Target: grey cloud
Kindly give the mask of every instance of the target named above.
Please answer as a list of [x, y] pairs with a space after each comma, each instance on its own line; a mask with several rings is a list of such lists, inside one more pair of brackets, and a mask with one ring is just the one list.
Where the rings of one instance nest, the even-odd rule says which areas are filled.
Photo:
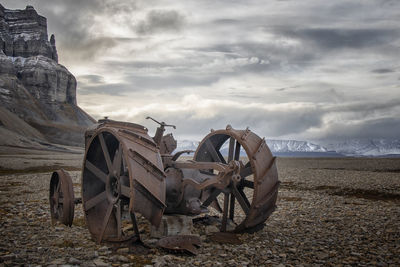
[[217, 129], [225, 128], [226, 124], [231, 124], [235, 128], [240, 129], [244, 129], [248, 126], [256, 133], [269, 137], [274, 137], [291, 134], [300, 133], [312, 127], [319, 127], [322, 123], [322, 112], [320, 112], [318, 107], [293, 110], [267, 111], [261, 108], [226, 107], [221, 109], [211, 118], [204, 118], [196, 116], [195, 111], [170, 111], [166, 113], [162, 110], [155, 110], [150, 113], [146, 112], [142, 112], [138, 114], [133, 118], [125, 118], [131, 121], [139, 121], [146, 116], [152, 116], [166, 122], [171, 123], [176, 125], [179, 132], [194, 136], [209, 131], [210, 128]]
[[382, 68], [378, 69], [375, 69], [370, 72], [374, 73], [383, 74], [387, 73], [391, 73], [395, 71], [394, 69], [388, 68]]
[[397, 39], [400, 33], [398, 29], [354, 29], [332, 28], [306, 28], [304, 29], [298, 29], [294, 30], [290, 29], [285, 29], [280, 32], [281, 34], [300, 39], [306, 42], [310, 41], [325, 49], [355, 48], [354, 49], [383, 45]]
[[206, 51], [215, 51], [220, 52], [227, 53], [226, 56], [235, 57], [239, 55], [243, 57], [256, 57], [262, 60], [270, 62], [270, 66], [265, 65], [260, 67], [266, 67], [269, 69], [272, 67], [276, 68], [280, 68], [282, 62], [289, 62], [294, 65], [299, 64], [310, 62], [317, 58], [320, 54], [316, 54], [311, 48], [304, 45], [300, 44], [300, 47], [296, 47], [284, 46], [280, 43], [266, 42], [240, 42], [233, 44], [222, 44], [213, 46], [206, 48], [202, 48]]
[[77, 81], [81, 81], [85, 83], [94, 84], [104, 83], [104, 77], [99, 75], [96, 75], [92, 74], [94, 75], [82, 75], [75, 77], [79, 80]]
[[382, 102], [377, 101], [371, 102], [373, 101], [367, 101], [349, 102], [335, 105], [335, 106], [324, 108], [328, 112], [348, 112], [353, 113], [360, 112], [365, 115], [365, 112], [371, 113], [372, 112], [380, 112], [389, 110], [395, 108], [400, 108], [400, 98], [396, 98], [385, 101], [380, 101]]
[[320, 139], [329, 140], [338, 140], [355, 139], [353, 138], [362, 139], [398, 139], [400, 135], [400, 128], [398, 127], [400, 124], [400, 118], [386, 117], [385, 118], [373, 119], [355, 123], [349, 123], [344, 121], [333, 123], [324, 131], [319, 133]]
[[150, 34], [162, 32], [169, 32], [180, 31], [183, 27], [185, 23], [185, 17], [177, 11], [173, 10], [152, 10], [147, 14], [146, 19], [138, 23], [136, 27], [137, 33], [147, 35], [145, 34]]
[[276, 89], [276, 91], [286, 91], [287, 90], [297, 88], [302, 86], [299, 85], [294, 85], [296, 86], [284, 87]]
[[231, 19], [225, 18], [227, 19], [218, 19], [211, 22], [211, 23], [219, 25], [229, 25], [242, 23], [242, 21], [240, 20], [235, 19]]
[[194, 76], [182, 74], [173, 74], [164, 76], [158, 75], [159, 76], [151, 75], [141, 75], [133, 73], [129, 73], [124, 76], [124, 82], [111, 84], [103, 82], [103, 77], [95, 75], [78, 76], [78, 87], [82, 94], [98, 93], [106, 95], [123, 95], [127, 93], [146, 91], [146, 92], [153, 91], [163, 91], [167, 89], [174, 89], [178, 90], [184, 87], [187, 88], [198, 86], [208, 86], [218, 81], [220, 77], [216, 75], [208, 75]]
[[[343, 105], [337, 105], [333, 108], [326, 108], [322, 105], [299, 107], [295, 109], [267, 110], [260, 108], [247, 108], [231, 106], [229, 107], [221, 107], [217, 113], [211, 118], [207, 118], [197, 117], [195, 111], [171, 111], [166, 113], [161, 110], [154, 110], [150, 114], [143, 112], [137, 115], [133, 118], [126, 118], [132, 121], [139, 121], [146, 116], [150, 115], [170, 123], [177, 125], [177, 133], [183, 133], [200, 139], [202, 134], [207, 134], [210, 128], [220, 129], [225, 127], [229, 122], [234, 128], [243, 129], [249, 126], [251, 130], [260, 135], [269, 138], [275, 138], [293, 136], [300, 134], [312, 129], [314, 130], [318, 129], [317, 134], [312, 137], [317, 140], [339, 140], [355, 138], [398, 138], [400, 135], [400, 119], [397, 117], [381, 116], [378, 114], [385, 114], [387, 110], [395, 107], [396, 103], [392, 103], [381, 103], [375, 106], [369, 103], [347, 104], [347, 112], [351, 113], [355, 116], [360, 118], [353, 121], [339, 120], [331, 122], [327, 125], [324, 124], [324, 117], [329, 114], [341, 116]], [[374, 110], [376, 116], [367, 116], [363, 113], [370, 109]], [[385, 109], [385, 104], [390, 105]], [[363, 109], [360, 108], [364, 105]]]
[[112, 83], [96, 85], [80, 84], [78, 82], [78, 85], [79, 93], [83, 95], [98, 94], [100, 94], [112, 96], [119, 96], [124, 95], [124, 93], [133, 91], [133, 89], [131, 85], [124, 83]]
[[146, 87], [146, 90], [161, 90], [170, 88], [175, 89], [179, 89], [183, 87], [198, 86], [205, 86], [210, 85], [218, 81], [219, 79], [218, 75], [208, 75], [196, 76], [180, 74], [173, 74], [165, 76], [157, 75], [159, 76], [148, 76], [132, 74], [126, 77], [126, 81], [130, 84], [133, 90], [142, 90]]

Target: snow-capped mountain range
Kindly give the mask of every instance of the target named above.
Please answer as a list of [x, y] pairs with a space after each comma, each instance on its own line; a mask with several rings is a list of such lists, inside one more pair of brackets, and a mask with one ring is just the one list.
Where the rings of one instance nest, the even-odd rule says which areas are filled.
[[[327, 156], [331, 157], [350, 156], [373, 156], [400, 155], [400, 140], [385, 140], [381, 139], [363, 140], [353, 139], [353, 140], [331, 143], [324, 145], [315, 144], [307, 141], [287, 140], [266, 140], [266, 142], [273, 154], [281, 156]], [[186, 150], [196, 150], [199, 143], [198, 141], [186, 140], [178, 141], [176, 152], [177, 151]], [[222, 147], [220, 151], [225, 157], [228, 153], [228, 141]], [[243, 150], [240, 154], [244, 154]]]
[[391, 155], [400, 154], [400, 140], [388, 140], [382, 139], [362, 140], [355, 139], [342, 142], [329, 144], [324, 146], [329, 149], [345, 155], [352, 156], [362, 155], [363, 156], [374, 156]]

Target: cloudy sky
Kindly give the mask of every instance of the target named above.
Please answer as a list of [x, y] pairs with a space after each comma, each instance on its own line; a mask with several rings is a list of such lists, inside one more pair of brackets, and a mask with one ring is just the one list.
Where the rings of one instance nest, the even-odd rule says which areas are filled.
[[74, 74], [78, 81], [78, 104], [96, 119], [106, 116], [115, 119], [140, 123], [154, 129], [153, 124], [144, 119], [147, 115], [177, 126], [174, 134], [180, 138], [200, 139], [211, 129], [224, 128], [229, 122], [235, 129], [248, 127], [260, 135], [271, 138], [321, 141], [357, 138], [400, 138], [400, 0], [325, 1], [321, 0], [283, 1], [223, 0], [219, 1], [199, 0], [174, 1], [152, 0], [131, 1], [127, 0], [35, 0], [1, 0], [4, 7], [24, 9], [27, 4], [33, 5], [40, 15], [47, 17], [49, 34], [55, 33], [60, 62]]

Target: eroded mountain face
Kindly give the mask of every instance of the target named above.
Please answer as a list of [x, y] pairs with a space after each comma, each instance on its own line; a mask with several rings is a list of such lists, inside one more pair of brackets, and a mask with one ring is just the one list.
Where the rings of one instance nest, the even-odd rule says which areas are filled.
[[[25, 10], [6, 10], [0, 3], [0, 97], [1, 107], [14, 114], [23, 121], [40, 132], [48, 142], [72, 145], [83, 145], [83, 131], [95, 121], [76, 105], [76, 79], [65, 67], [59, 64], [54, 35], [48, 39], [46, 18], [37, 14], [33, 7], [27, 6]], [[16, 121], [5, 117], [8, 112], [0, 112], [1, 127], [14, 131], [10, 121]], [[37, 138], [26, 133], [23, 137]]]

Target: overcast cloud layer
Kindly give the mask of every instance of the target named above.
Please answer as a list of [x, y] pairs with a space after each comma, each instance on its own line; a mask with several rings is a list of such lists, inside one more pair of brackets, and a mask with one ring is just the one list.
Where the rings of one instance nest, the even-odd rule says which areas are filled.
[[76, 76], [78, 81], [78, 104], [96, 119], [106, 116], [115, 119], [141, 123], [153, 129], [153, 125], [143, 118], [150, 116], [178, 126], [175, 132], [178, 137], [200, 139], [211, 129], [223, 128], [229, 123], [235, 128], [249, 127], [261, 136], [278, 139], [319, 140], [340, 140], [352, 138], [373, 138], [400, 139], [400, 1], [393, 0], [333, 1], [207, 1], [105, 0], [101, 1], [85, 0], [9, 0], [1, 2], [6, 8], [23, 8], [28, 4], [33, 5], [40, 15], [47, 17], [49, 33], [55, 33], [60, 62]]

